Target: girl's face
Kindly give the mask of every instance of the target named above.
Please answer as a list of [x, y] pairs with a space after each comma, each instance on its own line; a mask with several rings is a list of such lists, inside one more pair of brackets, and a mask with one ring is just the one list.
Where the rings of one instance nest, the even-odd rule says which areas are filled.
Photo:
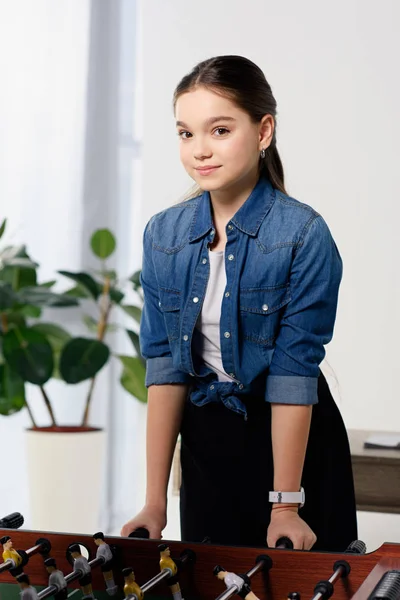
[[186, 171], [203, 190], [210, 191], [225, 190], [238, 184], [257, 180], [260, 150], [269, 146], [273, 131], [273, 118], [267, 114], [260, 123], [253, 123], [248, 114], [236, 106], [232, 101], [202, 87], [192, 91], [185, 93], [178, 98], [175, 109], [177, 132], [180, 139], [180, 159]]

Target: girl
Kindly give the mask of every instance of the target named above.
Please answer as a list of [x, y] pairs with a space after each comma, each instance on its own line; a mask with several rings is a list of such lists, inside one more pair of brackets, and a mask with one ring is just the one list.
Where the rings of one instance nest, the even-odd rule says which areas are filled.
[[146, 503], [142, 511], [120, 530], [125, 537], [137, 527], [147, 527], [152, 538], [159, 538], [166, 523], [166, 494], [173, 453], [179, 431], [181, 435], [181, 533], [184, 541], [200, 541], [208, 535], [213, 543], [273, 547], [281, 536], [289, 536], [295, 548], [343, 551], [357, 536], [355, 503], [349, 446], [343, 422], [319, 367], [324, 355], [324, 346], [332, 339], [342, 267], [340, 255], [323, 218], [309, 206], [286, 195], [283, 170], [276, 143], [276, 101], [262, 71], [249, 60], [236, 56], [219, 56], [200, 63], [179, 83], [173, 98], [182, 165], [199, 186], [189, 199], [155, 214], [145, 226], [141, 281], [145, 298], [140, 331], [141, 351], [147, 361], [146, 380], [148, 395]]

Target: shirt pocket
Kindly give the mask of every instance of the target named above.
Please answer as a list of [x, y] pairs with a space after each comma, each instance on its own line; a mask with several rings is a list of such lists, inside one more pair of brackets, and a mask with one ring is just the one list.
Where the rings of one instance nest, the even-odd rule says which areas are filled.
[[286, 305], [290, 302], [291, 298], [290, 287], [288, 283], [283, 285], [257, 289], [253, 288], [240, 290], [240, 322], [241, 332], [245, 340], [254, 343], [268, 346], [272, 346], [278, 335], [282, 314]]
[[181, 298], [181, 293], [179, 290], [163, 288], [159, 288], [159, 307], [163, 314], [167, 332], [168, 338], [171, 341], [178, 339], [179, 335], [180, 316]]

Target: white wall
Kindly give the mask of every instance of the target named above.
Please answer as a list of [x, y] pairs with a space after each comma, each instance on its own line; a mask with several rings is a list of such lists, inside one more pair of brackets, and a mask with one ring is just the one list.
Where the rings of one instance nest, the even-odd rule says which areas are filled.
[[[331, 3], [314, 0], [246, 1], [203, 0], [200, 4], [179, 0], [144, 0], [143, 5], [144, 142], [143, 169], [143, 225], [152, 214], [175, 202], [191, 183], [179, 162], [171, 102], [174, 86], [199, 61], [217, 54], [242, 54], [255, 61], [264, 71], [277, 99], [279, 113], [278, 144], [284, 163], [289, 193], [320, 211], [329, 224], [344, 259], [344, 274], [334, 341], [328, 347], [327, 357], [340, 383], [335, 394], [348, 428], [400, 430], [400, 407], [397, 389], [398, 359], [396, 342], [400, 333], [398, 309], [400, 298], [397, 235], [400, 215], [397, 196], [400, 185], [399, 153], [400, 125], [398, 110], [400, 103], [400, 84], [397, 76], [400, 45], [397, 28], [400, 18], [400, 4], [392, 0], [373, 1], [341, 0]], [[399, 521], [392, 517], [392, 521], [400, 532]]]

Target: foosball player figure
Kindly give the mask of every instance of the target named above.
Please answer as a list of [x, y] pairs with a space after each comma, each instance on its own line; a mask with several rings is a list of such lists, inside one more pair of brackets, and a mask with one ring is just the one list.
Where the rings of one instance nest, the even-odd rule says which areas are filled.
[[178, 580], [178, 568], [175, 562], [170, 556], [170, 550], [168, 544], [162, 544], [158, 546], [160, 553], [160, 568], [162, 572], [165, 569], [169, 569], [172, 575], [168, 578], [167, 583], [172, 593], [174, 600], [183, 600], [180, 587]]
[[38, 600], [38, 594], [37, 589], [30, 585], [29, 577], [25, 574], [19, 574], [16, 578], [21, 590], [20, 595], [21, 600]]
[[143, 600], [144, 594], [135, 579], [135, 576], [132, 568], [129, 567], [122, 570], [123, 575], [125, 583], [124, 588], [124, 592], [125, 598], [129, 598], [133, 595], [136, 596], [137, 600]]
[[75, 572], [79, 570], [84, 574], [78, 581], [81, 588], [83, 594], [83, 598], [87, 598], [94, 599], [92, 584], [91, 568], [87, 559], [83, 556], [82, 556], [79, 544], [74, 544], [69, 547], [70, 553], [74, 560], [73, 568]]
[[21, 565], [22, 561], [22, 557], [13, 547], [12, 540], [10, 536], [5, 536], [0, 539], [0, 543], [3, 547], [2, 557], [5, 563], [8, 560], [12, 561], [12, 569], [18, 570], [12, 574], [17, 575], [22, 573], [22, 569], [18, 569]]
[[58, 589], [54, 595], [55, 600], [65, 600], [68, 596], [67, 583], [65, 579], [64, 575], [57, 567], [56, 562], [54, 558], [49, 558], [44, 561], [44, 563], [47, 571], [49, 575], [48, 584], [49, 586], [53, 586]]
[[250, 580], [245, 575], [241, 576], [231, 572], [228, 572], [222, 567], [218, 565], [213, 570], [214, 575], [225, 583], [226, 587], [228, 588], [234, 585], [237, 586], [238, 590], [237, 595], [245, 600], [259, 600], [257, 596], [251, 591], [250, 584]]
[[98, 548], [97, 547], [96, 558], [103, 558], [105, 562], [101, 565], [101, 569], [106, 585], [106, 590], [109, 595], [115, 595], [118, 591], [118, 587], [115, 583], [112, 569], [113, 555], [109, 545], [104, 541], [104, 536], [102, 532], [99, 532], [93, 535], [94, 541]]

